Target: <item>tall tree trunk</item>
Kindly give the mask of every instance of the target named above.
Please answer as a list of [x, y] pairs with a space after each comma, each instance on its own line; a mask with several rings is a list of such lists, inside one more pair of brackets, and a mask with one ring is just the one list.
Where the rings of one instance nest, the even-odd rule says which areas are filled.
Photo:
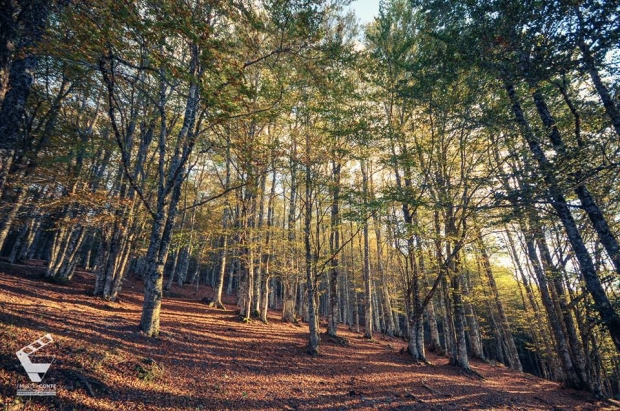
[[582, 65], [590, 76], [608, 116], [617, 135], [620, 137], [620, 112], [602, 79], [596, 66], [596, 63], [590, 47], [590, 43], [587, 42], [584, 35], [586, 29], [579, 3], [575, 7], [579, 23], [577, 35], [578, 39], [577, 44], [582, 54]]
[[386, 335], [390, 336], [394, 336], [396, 328], [394, 320], [388, 282], [385, 273], [385, 269], [383, 259], [383, 244], [381, 238], [381, 229], [375, 213], [373, 220], [375, 224], [375, 237], [377, 244], [377, 268], [379, 273], [380, 281], [381, 299], [383, 304], [384, 320], [386, 325], [385, 330]]
[[373, 307], [372, 294], [373, 290], [370, 270], [369, 255], [369, 248], [368, 227], [367, 223], [364, 223], [363, 234], [364, 249], [363, 256], [363, 265], [364, 289], [364, 307], [365, 319], [364, 338], [373, 339], [373, 333], [374, 329], [373, 324]]
[[232, 295], [235, 276], [235, 274], [239, 265], [238, 254], [236, 249], [232, 249], [231, 252], [232, 254], [230, 260], [228, 271], [228, 283], [226, 289], [226, 295]]
[[568, 339], [572, 362], [581, 385], [586, 387], [590, 383], [585, 371], [585, 354], [582, 349], [571, 313], [568, 308], [562, 282], [562, 275], [553, 263], [552, 257], [544, 236], [539, 227], [534, 228], [535, 233], [536, 243], [540, 252], [542, 266], [545, 273], [548, 273], [547, 277], [551, 280], [549, 286], [551, 292], [554, 297], [554, 301], [558, 303], [558, 308], [556, 312], [561, 315], [564, 321], [564, 325], [563, 329]]
[[265, 256], [263, 272], [261, 279], [261, 291], [259, 309], [259, 316], [261, 321], [266, 324], [268, 321], [268, 310], [269, 306], [270, 286], [269, 288], [270, 283], [269, 260], [269, 256]]
[[153, 337], [159, 335], [160, 325], [160, 316], [161, 304], [163, 296], [163, 278], [166, 259], [169, 250], [174, 222], [177, 212], [177, 205], [180, 198], [181, 190], [181, 181], [178, 181], [173, 190], [169, 205], [167, 209], [162, 205], [159, 211], [154, 218], [149, 245], [146, 256], [146, 266], [143, 308], [140, 325], [141, 330], [148, 336]]
[[31, 220], [28, 224], [24, 224], [20, 227], [16, 238], [12, 245], [8, 256], [8, 260], [10, 264], [14, 264], [21, 252], [23, 245], [27, 238], [28, 234], [30, 231], [30, 227], [33, 220]]
[[[19, 129], [25, 113], [26, 103], [32, 87], [34, 73], [38, 63], [38, 57], [31, 49], [38, 44], [44, 33], [51, 7], [51, 0], [28, 0], [16, 3], [22, 7], [19, 13], [19, 21], [15, 20], [15, 10], [10, 1], [3, 1], [2, 33], [0, 37], [0, 84], [0, 168], [0, 195], [3, 191], [3, 186], [10, 169], [13, 156], [18, 147]], [[15, 46], [11, 62], [11, 46]], [[8, 68], [8, 80], [4, 80]]]
[[[552, 379], [560, 377], [562, 373], [555, 354], [552, 350], [552, 346], [551, 339], [548, 333], [548, 328], [543, 322], [540, 313], [540, 308], [527, 275], [520, 261], [512, 234], [506, 229], [506, 236], [508, 240], [509, 250], [523, 284], [529, 304], [533, 311], [534, 323], [531, 324], [531, 332], [534, 337], [535, 341], [539, 341], [545, 351], [545, 361], [547, 362]], [[528, 311], [527, 307], [524, 303], [524, 311]], [[527, 248], [525, 248], [525, 255], [528, 256]], [[542, 374], [546, 374], [545, 370]]]
[[[160, 132], [158, 146], [159, 151], [157, 205], [151, 216], [153, 220], [149, 245], [146, 257], [146, 266], [143, 309], [140, 324], [141, 330], [149, 337], [158, 335], [160, 328], [160, 314], [163, 291], [163, 278], [165, 259], [169, 249], [179, 201], [181, 196], [182, 185], [187, 176], [187, 169], [186, 165], [195, 143], [195, 128], [197, 110], [199, 99], [199, 86], [195, 80], [190, 81], [185, 107], [183, 123], [177, 137], [176, 148], [171, 159], [167, 158], [166, 151], [168, 126], [166, 118], [167, 85], [164, 79], [165, 75], [161, 72], [160, 95], [158, 106], [160, 122]], [[197, 44], [191, 44], [190, 49], [189, 75], [196, 76], [202, 72], [199, 66], [199, 52]], [[107, 88], [112, 89], [109, 93], [110, 117], [114, 118], [113, 84], [109, 84]], [[168, 167], [166, 172], [166, 163]]]
[[462, 286], [464, 301], [464, 307], [466, 319], [468, 325], [467, 334], [469, 338], [470, 345], [472, 356], [485, 361], [486, 359], [484, 354], [480, 331], [479, 323], [471, 299], [469, 282], [464, 272], [463, 277]]
[[296, 255], [296, 249], [295, 242], [296, 238], [295, 225], [297, 218], [297, 193], [298, 189], [297, 172], [297, 144], [293, 140], [291, 148], [291, 156], [289, 165], [290, 171], [291, 183], [287, 221], [287, 238], [288, 250], [290, 254], [289, 259], [289, 265], [290, 271], [283, 275], [284, 296], [282, 317], [285, 322], [296, 323], [295, 310], [295, 304], [297, 288]]
[[548, 188], [553, 207], [561, 221], [563, 225], [572, 248], [579, 263], [580, 271], [584, 279], [587, 288], [594, 301], [596, 309], [609, 332], [617, 351], [620, 351], [620, 316], [614, 310], [595, 269], [593, 262], [565, 199], [553, 174], [552, 167], [534, 134], [523, 112], [513, 85], [506, 80], [505, 85], [512, 107], [513, 113], [532, 154], [539, 165], [539, 170]]
[[[222, 297], [224, 286], [226, 269], [227, 267], [228, 245], [228, 235], [224, 233], [221, 239], [220, 264], [219, 269], [219, 275], [217, 285], [217, 289], [214, 304], [216, 307], [224, 310], [226, 309], [222, 301]], [[226, 230], [226, 224], [224, 221], [223, 225]]]
[[429, 350], [440, 355], [443, 355], [443, 350], [442, 352], [440, 337], [437, 320], [437, 317], [434, 305], [430, 300], [426, 310], [427, 316], [427, 320], [429, 324], [431, 341], [430, 342]]
[[[160, 186], [158, 197], [158, 207], [153, 219], [153, 223], [145, 262], [146, 266], [143, 309], [140, 324], [141, 330], [148, 336], [158, 336], [160, 328], [160, 313], [163, 294], [163, 277], [166, 258], [169, 251], [174, 223], [177, 213], [177, 208], [181, 193], [181, 187], [185, 172], [182, 168], [178, 173], [175, 181], [171, 181], [172, 191], [170, 196], [165, 195], [166, 187]], [[172, 165], [171, 172], [176, 168]], [[166, 207], [166, 200], [169, 201]]]
[[164, 290], [166, 291], [170, 290], [174, 282], [175, 276], [177, 272], [176, 268], [179, 260], [180, 250], [175, 250], [168, 254], [164, 262], [164, 274], [165, 276], [166, 266], [167, 262], [170, 257], [173, 257], [172, 267], [169, 270], [169, 276], [167, 281], [164, 286]]
[[453, 304], [450, 295], [450, 290], [447, 278], [447, 275], [441, 279], [441, 290], [440, 297], [443, 303], [445, 321], [443, 322], [444, 350], [450, 361], [450, 364], [455, 365], [457, 357], [456, 346], [455, 324], [454, 317]]
[[163, 209], [159, 211], [153, 223], [149, 245], [145, 259], [145, 274], [144, 299], [140, 327], [143, 332], [148, 336], [158, 336], [160, 327], [160, 315], [161, 303], [163, 295], [163, 277], [164, 273], [165, 257], [160, 250], [164, 247], [168, 248], [169, 244], [163, 245], [163, 236], [167, 218]]
[[[463, 275], [460, 264], [459, 258], [455, 258], [449, 266], [452, 290], [452, 294], [454, 313], [454, 332], [456, 337], [455, 344], [453, 351], [456, 355], [453, 359], [453, 364], [468, 370], [470, 368], [467, 350], [466, 337], [465, 333], [466, 327], [466, 323], [463, 298], [462, 300]], [[449, 216], [448, 221], [448, 228], [447, 232], [454, 233], [455, 229], [453, 220]]]
[[522, 366], [514, 340], [509, 322], [502, 302], [499, 296], [495, 279], [492, 271], [489, 257], [480, 229], [477, 227], [477, 244], [481, 259], [484, 274], [486, 275], [487, 283], [491, 292], [492, 298], [498, 313], [499, 321], [499, 330], [507, 350], [507, 358], [509, 367], [519, 371], [523, 371]]
[[175, 267], [175, 275], [177, 280], [177, 284], [180, 288], [184, 284], [186, 280], [189, 267], [190, 257], [190, 249], [188, 246], [184, 246], [179, 250], [177, 263]]
[[[372, 292], [372, 282], [370, 268], [370, 259], [368, 223], [366, 219], [363, 223], [362, 237], [363, 235], [363, 264], [362, 268], [364, 284], [364, 297], [365, 319], [365, 325], [364, 338], [373, 339], [373, 315]], [[369, 192], [368, 187], [368, 171], [366, 162], [362, 161], [360, 165], [362, 173], [362, 182], [363, 188], [364, 204], [367, 205]]]
[[18, 260], [25, 260], [30, 259], [33, 251], [33, 245], [36, 239], [40, 234], [41, 230], [41, 224], [42, 216], [35, 216], [31, 221], [28, 234], [23, 244]]
[[[226, 196], [224, 200], [224, 206], [222, 220], [222, 225], [223, 233], [221, 239], [221, 244], [220, 261], [218, 282], [214, 305], [218, 308], [225, 310], [222, 300], [223, 289], [224, 289], [225, 276], [227, 265], [228, 249], [229, 233], [227, 232], [230, 218], [229, 211], [230, 205], [228, 196]], [[224, 189], [228, 190], [230, 186], [231, 172], [231, 142], [230, 133], [226, 133], [226, 157], [225, 174]], [[231, 275], [229, 287], [232, 283], [232, 277]]]
[[13, 225], [19, 213], [27, 198], [27, 190], [23, 187], [19, 187], [12, 205], [7, 213], [5, 214], [0, 223], [0, 251], [1, 251]]
[[[612, 262], [617, 273], [620, 273], [620, 246], [614, 234], [611, 230], [600, 208], [586, 186], [582, 181], [583, 173], [580, 169], [570, 176], [575, 185], [575, 191], [588, 217], [598, 236], [599, 240], [604, 247]], [[559, 155], [568, 160], [569, 155], [563, 141], [562, 137], [555, 121], [540, 91], [536, 90], [533, 94], [533, 96], [539, 115], [548, 132], [550, 140], [555, 150]], [[531, 86], [536, 87], [536, 83]]]
[[311, 153], [309, 134], [306, 134], [306, 145], [305, 152], [306, 156], [305, 175], [305, 189], [304, 238], [306, 282], [308, 297], [308, 313], [309, 335], [309, 344], [308, 351], [310, 355], [315, 356], [319, 354], [319, 342], [320, 342], [315, 301], [315, 281], [313, 269], [314, 261], [311, 245], [311, 231], [313, 204], [311, 167], [310, 163]]
[[535, 241], [529, 233], [523, 232], [526, 238], [527, 254], [537, 278], [543, 304], [547, 312], [549, 323], [555, 338], [558, 352], [567, 384], [571, 386], [578, 387], [582, 386], [579, 380], [571, 358], [569, 348], [549, 290], [547, 279], [541, 267], [540, 261], [538, 257], [535, 245]]
[[269, 304], [269, 300], [271, 293], [270, 287], [271, 277], [270, 265], [272, 252], [271, 247], [272, 230], [275, 222], [275, 215], [274, 204], [276, 191], [277, 175], [277, 171], [275, 166], [273, 170], [269, 196], [267, 204], [267, 217], [266, 221], [267, 229], [265, 235], [265, 239], [262, 260], [263, 269], [261, 283], [261, 292], [259, 308], [260, 318], [263, 323], [267, 323], [267, 319]]
[[73, 275], [77, 260], [76, 256], [84, 237], [86, 230], [81, 227], [60, 229], [55, 239], [54, 254], [50, 260], [46, 274], [46, 276], [60, 282], [66, 282], [70, 281]]
[[339, 281], [339, 259], [338, 255], [340, 247], [340, 217], [339, 213], [340, 179], [341, 163], [333, 159], [332, 164], [332, 185], [330, 189], [332, 196], [330, 231], [330, 251], [331, 257], [329, 275], [329, 303], [328, 334], [331, 336], [336, 336], [338, 323], [339, 311], [338, 291]]
[[406, 261], [410, 267], [411, 277], [409, 281], [410, 296], [406, 311], [408, 311], [409, 336], [408, 349], [410, 353], [416, 361], [426, 361], [423, 334], [424, 327], [423, 324], [423, 313], [424, 309], [422, 304], [420, 292], [420, 278], [422, 274], [418, 265], [416, 257], [416, 247], [414, 244], [414, 237], [409, 237], [407, 243], [408, 255]]
[[282, 317], [283, 321], [291, 323], [296, 323], [295, 305], [297, 286], [296, 276], [292, 273], [286, 273], [283, 282], [284, 293], [283, 302], [283, 310]]

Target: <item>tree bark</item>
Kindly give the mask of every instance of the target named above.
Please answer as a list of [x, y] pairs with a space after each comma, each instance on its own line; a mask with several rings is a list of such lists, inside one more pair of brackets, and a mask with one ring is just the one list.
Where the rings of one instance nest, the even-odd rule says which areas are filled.
[[287, 221], [287, 238], [288, 250], [290, 254], [289, 259], [289, 272], [284, 273], [283, 277], [284, 296], [282, 318], [286, 322], [293, 323], [297, 322], [295, 314], [295, 301], [297, 289], [296, 245], [295, 244], [296, 235], [295, 230], [295, 224], [297, 220], [297, 193], [298, 189], [297, 174], [297, 146], [294, 140], [291, 147], [291, 156], [289, 164], [291, 183]]
[[[571, 174], [570, 178], [576, 186], [574, 190], [578, 197], [588, 217], [598, 236], [599, 240], [604, 247], [612, 262], [617, 273], [620, 273], [620, 246], [614, 234], [611, 230], [606, 219], [595, 200], [582, 180], [583, 173], [580, 169]], [[549, 134], [549, 138], [556, 152], [563, 158], [568, 159], [568, 153], [557, 125], [540, 91], [538, 89], [532, 94], [540, 117]], [[531, 85], [536, 88], [536, 83]]]
[[308, 353], [314, 357], [319, 354], [319, 342], [320, 342], [315, 301], [315, 278], [313, 271], [314, 260], [311, 245], [311, 232], [313, 199], [312, 190], [312, 180], [310, 160], [310, 144], [309, 135], [306, 133], [306, 145], [305, 152], [306, 156], [305, 175], [305, 189], [304, 238], [305, 262], [306, 284], [308, 296], [308, 310], [309, 340]]
[[595, 61], [589, 46], [586, 42], [583, 35], [584, 25], [580, 11], [578, 11], [579, 22], [580, 24], [579, 38], [577, 44], [582, 54], [582, 60], [584, 67], [590, 76], [602, 102], [607, 114], [611, 121], [616, 134], [620, 137], [620, 111], [616, 106], [607, 88], [602, 79], [596, 66]]
[[[363, 241], [363, 266], [362, 268], [364, 284], [364, 297], [365, 321], [364, 338], [373, 339], [373, 315], [372, 292], [372, 282], [370, 270], [370, 260], [368, 222], [364, 220], [362, 233]], [[368, 171], [366, 167], [365, 161], [361, 161], [361, 165], [363, 184], [364, 205], [367, 205], [368, 191]]]
[[[157, 199], [157, 208], [153, 216], [153, 222], [146, 259], [146, 266], [143, 309], [140, 324], [141, 330], [149, 337], [158, 335], [160, 328], [160, 313], [163, 294], [163, 279], [165, 259], [169, 249], [174, 223], [177, 213], [177, 208], [181, 195], [181, 187], [186, 175], [185, 164], [194, 145], [188, 144], [183, 146], [183, 150], [177, 150], [170, 162], [168, 173], [164, 172], [166, 159], [165, 150], [166, 144], [167, 128], [164, 103], [166, 96], [166, 87], [162, 78], [161, 95], [159, 104], [161, 124], [159, 143], [159, 181]], [[177, 139], [180, 144], [185, 144], [189, 134], [193, 132], [198, 101], [198, 83], [191, 82], [189, 89], [183, 125]], [[194, 74], [197, 66], [198, 50], [193, 46], [191, 67], [190, 72]]]
[[[453, 355], [453, 364], [465, 369], [469, 370], [470, 368], [466, 340], [466, 323], [464, 305], [462, 296], [463, 280], [463, 274], [460, 266], [460, 262], [459, 258], [455, 258], [449, 267], [452, 290], [452, 294], [454, 313], [454, 332], [456, 337], [454, 353], [456, 354], [455, 359]], [[455, 227], [450, 227], [447, 232], [453, 233]], [[449, 220], [447, 225], [453, 226], [453, 222]]]
[[336, 336], [338, 323], [339, 311], [338, 291], [339, 281], [339, 259], [338, 255], [340, 247], [340, 217], [339, 213], [340, 179], [341, 164], [338, 160], [332, 160], [332, 185], [330, 189], [332, 196], [331, 216], [330, 227], [330, 252], [331, 256], [329, 275], [329, 303], [328, 334], [331, 336]]
[[19, 187], [17, 190], [16, 197], [14, 200], [13, 204], [8, 213], [7, 212], [1, 222], [0, 229], [0, 250], [2, 250], [3, 246], [18, 215], [27, 198], [27, 190], [23, 187]]
[[[48, 0], [29, 0], [18, 3], [21, 7], [19, 15], [19, 23], [14, 20], [15, 11], [11, 1], [5, 0], [0, 4], [2, 8], [2, 33], [0, 37], [0, 153], [0, 192], [1, 194], [12, 162], [13, 155], [18, 148], [19, 129], [25, 112], [26, 104], [32, 86], [34, 73], [38, 63], [38, 56], [30, 49], [38, 44], [44, 33], [52, 3]], [[12, 45], [14, 49], [12, 62], [10, 57]], [[8, 80], [4, 80], [8, 69]]]
[[506, 81], [505, 87], [511, 102], [513, 113], [531, 152], [539, 165], [539, 170], [546, 184], [552, 201], [552, 205], [563, 225], [572, 248], [579, 263], [580, 269], [588, 290], [594, 300], [596, 309], [609, 332], [616, 349], [620, 352], [620, 316], [614, 310], [595, 269], [594, 265], [565, 199], [552, 172], [552, 167], [538, 141], [532, 131], [524, 115], [514, 87], [510, 82]]
[[484, 361], [486, 360], [483, 349], [482, 341], [481, 339], [479, 323], [472, 302], [471, 303], [470, 288], [468, 278], [465, 277], [466, 273], [463, 273], [462, 289], [463, 291], [465, 315], [468, 326], [467, 333], [469, 339], [472, 356]]
[[506, 351], [508, 364], [510, 368], [523, 372], [522, 366], [512, 333], [510, 325], [497, 289], [496, 282], [492, 271], [489, 256], [479, 227], [477, 230], [477, 244], [481, 259], [483, 270], [486, 276], [488, 286], [491, 292], [492, 298], [499, 317], [499, 330], [507, 350]]

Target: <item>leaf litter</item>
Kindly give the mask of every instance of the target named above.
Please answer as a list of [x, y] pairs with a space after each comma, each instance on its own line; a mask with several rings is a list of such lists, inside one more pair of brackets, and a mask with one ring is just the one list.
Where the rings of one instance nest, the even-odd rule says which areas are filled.
[[[40, 267], [0, 264], [0, 404], [7, 410], [312, 410], [610, 410], [620, 408], [619, 402], [600, 400], [585, 392], [564, 388], [559, 384], [502, 367], [473, 360], [472, 367], [482, 378], [465, 374], [448, 364], [447, 358], [428, 353], [429, 364], [417, 364], [405, 353], [406, 341], [376, 333], [372, 342], [341, 325], [338, 339], [322, 334], [319, 357], [306, 355], [307, 327], [281, 322], [279, 311], [270, 311], [267, 325], [257, 321], [241, 323], [235, 313], [234, 300], [228, 298], [226, 311], [207, 306], [202, 300], [214, 297], [212, 288], [174, 287], [172, 296], [164, 298], [161, 314], [161, 332], [158, 338], [148, 338], [138, 331], [142, 298], [142, 282], [135, 278], [126, 280], [120, 299], [114, 303], [90, 296], [94, 279], [91, 273], [79, 270], [70, 284], [56, 284], [42, 281]], [[46, 333], [53, 334], [54, 342], [45, 352], [57, 358], [42, 382], [57, 385], [56, 397], [16, 397], [16, 385], [29, 381], [14, 352]]]

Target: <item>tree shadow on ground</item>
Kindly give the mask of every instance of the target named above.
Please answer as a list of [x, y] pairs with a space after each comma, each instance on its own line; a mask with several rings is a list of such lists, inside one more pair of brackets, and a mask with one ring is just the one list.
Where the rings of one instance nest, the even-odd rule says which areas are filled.
[[[126, 283], [121, 303], [110, 303], [85, 295], [93, 278], [79, 272], [72, 284], [62, 285], [43, 282], [35, 275], [24, 275], [23, 268], [8, 274], [0, 273], [0, 326], [1, 396], [6, 400], [14, 396], [15, 383], [27, 379], [13, 352], [45, 333], [53, 333], [56, 343], [50, 350], [58, 359], [46, 379], [60, 386], [58, 398], [31, 399], [32, 409], [120, 410], [127, 409], [203, 410], [218, 409], [279, 410], [284, 409], [319, 410], [378, 409], [388, 410], [541, 409], [603, 409], [606, 404], [596, 403], [586, 394], [563, 390], [557, 384], [474, 361], [475, 369], [489, 378], [483, 381], [462, 375], [455, 367], [444, 366], [446, 359], [429, 354], [436, 366], [415, 364], [410, 356], [398, 352], [406, 344], [398, 338], [381, 337], [370, 341], [343, 328], [338, 332], [347, 339], [349, 346], [323, 341], [320, 357], [306, 356], [307, 332], [305, 328], [282, 323], [278, 313], [270, 313], [270, 324], [239, 322], [234, 310], [224, 311], [210, 308], [191, 297], [194, 290], [175, 289], [182, 297], [165, 299], [162, 308], [162, 334], [157, 338], [148, 338], [138, 331], [140, 308], [140, 284], [136, 281]], [[156, 364], [162, 372], [155, 372], [144, 364]]]

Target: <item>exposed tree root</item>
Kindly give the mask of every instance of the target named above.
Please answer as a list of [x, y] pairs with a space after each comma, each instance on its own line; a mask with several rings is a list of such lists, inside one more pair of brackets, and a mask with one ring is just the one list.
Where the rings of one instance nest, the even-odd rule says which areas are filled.
[[460, 371], [464, 374], [468, 376], [475, 376], [482, 380], [486, 380], [484, 379], [486, 378], [479, 373], [471, 368], [461, 368]]
[[78, 372], [73, 370], [67, 370], [65, 373], [76, 378], [84, 387], [88, 393], [92, 398], [96, 397], [95, 393], [92, 387], [87, 378]]
[[347, 347], [351, 345], [350, 344], [348, 340], [342, 337], [329, 335], [328, 333], [322, 333], [321, 335], [320, 333], [321, 342], [328, 342]]

